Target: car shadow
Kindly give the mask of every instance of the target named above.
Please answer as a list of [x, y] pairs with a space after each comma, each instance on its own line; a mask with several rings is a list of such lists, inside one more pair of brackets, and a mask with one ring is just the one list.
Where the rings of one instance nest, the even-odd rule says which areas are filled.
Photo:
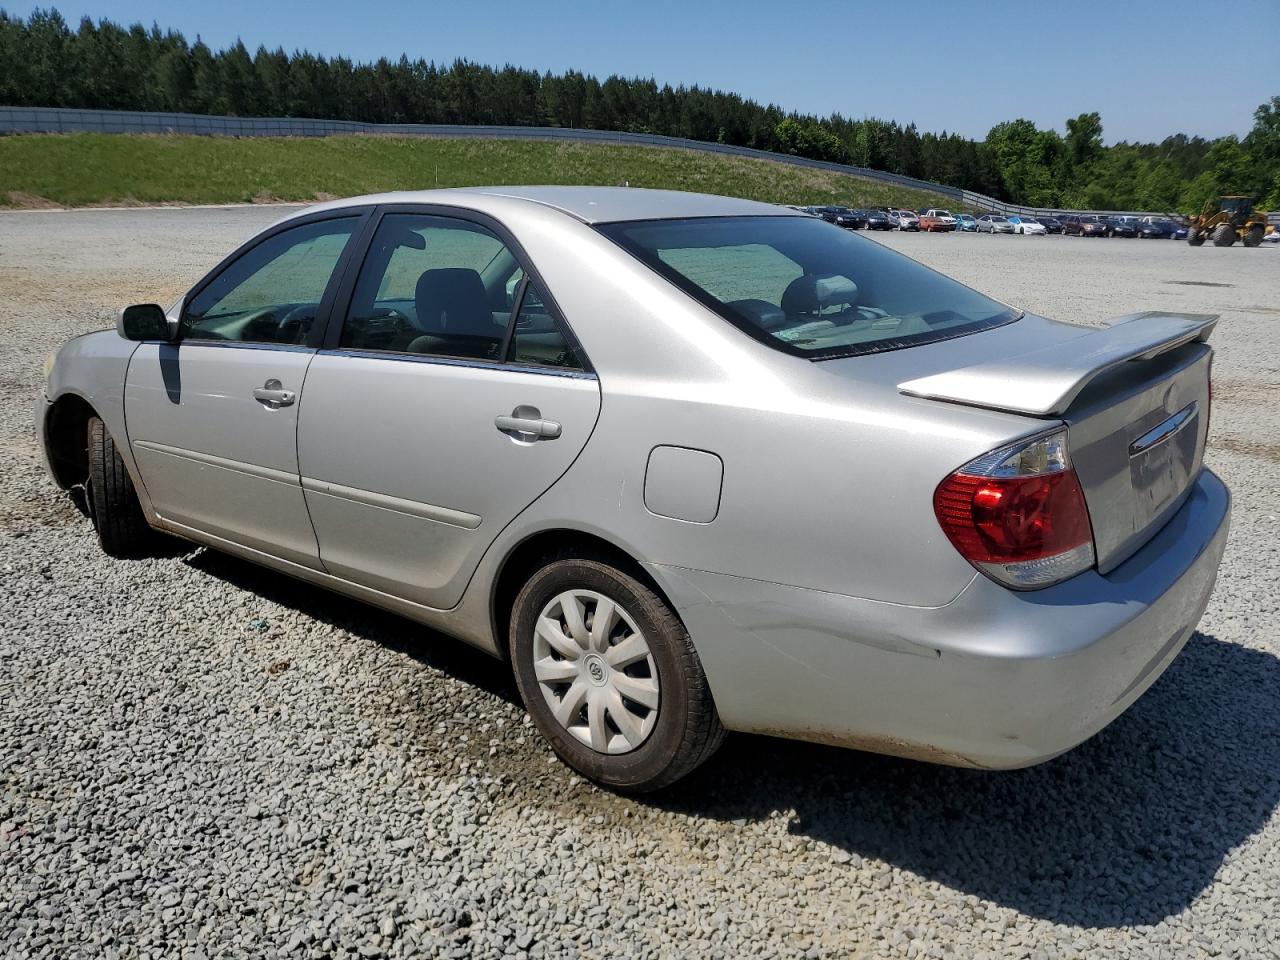
[[[657, 796], [612, 799], [724, 822], [761, 819], [794, 809], [790, 832], [860, 857], [881, 860], [958, 891], [1055, 922], [1092, 928], [1154, 924], [1187, 908], [1209, 886], [1226, 855], [1262, 827], [1280, 802], [1280, 659], [1197, 632], [1163, 677], [1119, 719], [1093, 739], [1057, 759], [1030, 769], [1006, 772], [964, 770], [803, 743], [737, 734], [704, 768]], [[183, 562], [247, 591], [399, 652], [515, 705], [520, 701], [510, 674], [484, 653], [414, 622], [215, 551], [197, 550]]]
[[215, 550], [200, 548], [192, 552], [190, 544], [183, 563], [269, 601], [302, 613], [316, 620], [379, 644], [515, 705], [521, 703], [511, 671], [497, 665], [493, 657], [470, 645], [403, 617]]
[[795, 810], [791, 831], [863, 858], [876, 858], [952, 888], [1054, 922], [1093, 928], [1154, 924], [1187, 908], [1211, 882], [1227, 854], [1264, 826], [1280, 800], [1280, 660], [1269, 654], [1196, 633], [1165, 675], [1124, 715], [1089, 742], [1041, 766], [1009, 773], [965, 770], [760, 737], [737, 737], [703, 769], [653, 802], [664, 808], [724, 820], [765, 818], [775, 811]]

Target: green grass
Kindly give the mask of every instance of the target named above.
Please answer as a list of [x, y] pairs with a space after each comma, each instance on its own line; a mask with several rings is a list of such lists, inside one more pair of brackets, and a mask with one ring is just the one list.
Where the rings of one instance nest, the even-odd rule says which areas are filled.
[[85, 134], [0, 136], [0, 206], [32, 206], [47, 201], [66, 206], [171, 203], [217, 203], [345, 197], [388, 190], [480, 185], [529, 184], [596, 184], [675, 189], [729, 195], [779, 203], [922, 207], [949, 205], [945, 197], [856, 177], [773, 162], [675, 149], [520, 140], [436, 139], [347, 136], [314, 139]]

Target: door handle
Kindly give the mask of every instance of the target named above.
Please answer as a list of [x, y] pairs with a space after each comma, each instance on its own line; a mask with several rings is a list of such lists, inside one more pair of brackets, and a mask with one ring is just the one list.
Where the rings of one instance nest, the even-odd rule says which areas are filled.
[[511, 435], [517, 440], [534, 441], [542, 439], [551, 440], [561, 436], [562, 428], [560, 423], [542, 418], [537, 408], [519, 405], [510, 415], [498, 415], [494, 421], [495, 427], [501, 432]]
[[282, 389], [282, 383], [277, 379], [268, 379], [262, 388], [254, 388], [253, 393], [254, 399], [272, 408], [277, 408], [292, 405], [296, 399], [296, 394], [292, 391]]

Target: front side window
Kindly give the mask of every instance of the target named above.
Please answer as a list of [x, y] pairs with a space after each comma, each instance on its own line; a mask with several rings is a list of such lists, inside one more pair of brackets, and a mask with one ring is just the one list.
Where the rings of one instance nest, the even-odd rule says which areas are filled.
[[195, 341], [222, 341], [303, 345], [315, 320], [329, 282], [359, 219], [354, 217], [322, 221], [287, 229], [256, 245], [229, 266], [187, 303], [182, 316], [182, 338]]
[[403, 352], [499, 361], [519, 285], [520, 267], [504, 243], [485, 227], [465, 220], [425, 214], [388, 214], [380, 221], [358, 277], [340, 343], [344, 348]]
[[1021, 313], [880, 245], [808, 217], [768, 216], [625, 222], [599, 225], [598, 229], [660, 274], [758, 340], [783, 351], [815, 360], [908, 347], [976, 332], [1016, 320]]

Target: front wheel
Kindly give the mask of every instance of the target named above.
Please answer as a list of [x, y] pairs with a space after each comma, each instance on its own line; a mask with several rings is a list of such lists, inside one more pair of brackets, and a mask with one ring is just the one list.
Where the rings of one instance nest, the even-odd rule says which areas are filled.
[[1243, 245], [1247, 247], [1256, 247], [1260, 246], [1265, 235], [1265, 228], [1260, 225], [1255, 225], [1249, 229], [1243, 240]]
[[686, 776], [713, 754], [725, 737], [700, 660], [680, 619], [652, 589], [630, 574], [602, 560], [587, 558], [551, 559], [531, 576], [515, 599], [510, 626], [510, 654], [520, 695], [536, 726], [562, 760], [584, 776], [615, 790], [638, 793], [659, 790]]
[[1197, 247], [1203, 244], [1205, 240], [1204, 234], [1196, 227], [1192, 227], [1188, 229], [1187, 241], [1189, 245]]
[[1215, 227], [1212, 236], [1212, 242], [1215, 247], [1228, 247], [1234, 244], [1237, 238], [1235, 229], [1230, 223], [1223, 223]]
[[86, 489], [89, 511], [102, 550], [110, 556], [118, 558], [135, 558], [148, 555], [154, 551], [159, 536], [148, 525], [139, 502], [134, 486], [112, 437], [99, 417], [90, 417], [87, 426], [88, 475]]

